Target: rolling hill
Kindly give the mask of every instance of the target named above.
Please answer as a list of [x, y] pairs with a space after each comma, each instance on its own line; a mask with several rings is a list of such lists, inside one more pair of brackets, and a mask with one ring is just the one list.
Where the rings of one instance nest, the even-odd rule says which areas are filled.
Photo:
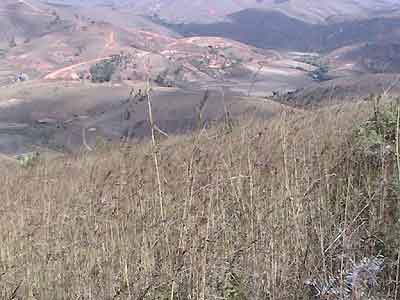
[[332, 65], [333, 65], [337, 68], [343, 68], [350, 67], [361, 72], [380, 73], [400, 73], [400, 43], [396, 40], [392, 41], [389, 39], [386, 41], [384, 40], [380, 42], [367, 42], [353, 45], [337, 49], [329, 54], [327, 57]]
[[50, 32], [56, 32], [61, 30], [65, 27], [69, 25], [69, 22], [60, 19], [56, 11], [53, 11], [40, 3], [33, 2], [17, 1], [5, 0], [0, 2], [0, 28], [7, 28], [7, 30], [0, 30], [0, 46], [4, 48], [10, 45], [19, 44], [44, 35]]

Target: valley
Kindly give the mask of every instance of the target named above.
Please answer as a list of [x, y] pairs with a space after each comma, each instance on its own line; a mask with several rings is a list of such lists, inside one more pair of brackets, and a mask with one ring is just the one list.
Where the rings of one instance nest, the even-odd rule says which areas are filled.
[[[332, 103], [364, 97], [377, 90], [387, 90], [400, 74], [397, 40], [400, 36], [400, 19], [397, 15], [397, 4], [384, 1], [378, 5], [358, 4], [354, 1], [344, 4], [315, 3], [311, 10], [295, 1], [262, 1], [255, 5], [245, 1], [236, 1], [234, 6], [228, 3], [202, 3], [213, 15], [206, 18], [208, 22], [199, 22], [208, 13], [187, 5], [188, 14], [179, 1], [171, 1], [165, 9], [162, 2], [141, 1], [101, 2], [41, 1], [37, 0], [17, 1], [7, 0], [0, 3], [1, 23], [11, 29], [0, 34], [0, 129], [0, 151], [3, 155], [16, 156], [40, 147], [42, 152], [61, 153], [93, 149], [99, 139], [117, 142], [126, 137], [140, 139], [150, 135], [146, 103], [136, 103], [134, 110], [128, 100], [133, 94], [146, 91], [150, 81], [156, 122], [160, 130], [168, 135], [191, 131], [198, 126], [198, 108], [205, 94], [211, 95], [206, 109], [202, 112], [203, 124], [213, 124], [225, 119], [227, 110], [232, 118], [239, 119], [249, 114], [262, 119], [272, 116], [278, 107], [317, 104], [328, 97]], [[187, 14], [193, 17], [182, 21], [179, 16]], [[174, 9], [176, 19], [170, 16], [169, 9]], [[397, 94], [399, 89], [395, 85], [390, 91]]]

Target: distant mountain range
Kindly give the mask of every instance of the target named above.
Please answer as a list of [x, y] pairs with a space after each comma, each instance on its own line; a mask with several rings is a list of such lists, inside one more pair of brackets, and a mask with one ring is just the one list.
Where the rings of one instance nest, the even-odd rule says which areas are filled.
[[49, 2], [62, 4], [92, 6], [109, 6], [121, 8], [129, 8], [141, 14], [156, 15], [169, 21], [182, 22], [195, 22], [208, 23], [212, 21], [240, 11], [246, 9], [252, 8], [272, 10], [278, 11], [298, 19], [309, 22], [316, 23], [354, 18], [367, 17], [374, 15], [393, 13], [400, 8], [400, 3], [396, 0], [289, 0], [189, 0], [83, 0], [46, 0]]

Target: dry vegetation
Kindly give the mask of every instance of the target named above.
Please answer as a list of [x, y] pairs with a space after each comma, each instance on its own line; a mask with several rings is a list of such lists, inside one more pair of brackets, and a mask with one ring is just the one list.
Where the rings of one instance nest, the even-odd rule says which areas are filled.
[[[201, 130], [192, 136], [159, 138], [156, 149], [149, 144], [114, 146], [101, 145], [95, 154], [85, 154], [53, 161], [41, 161], [33, 167], [14, 168], [1, 172], [0, 257], [0, 299], [221, 299], [234, 300], [257, 299], [307, 299], [304, 281], [309, 278], [339, 276], [356, 260], [380, 254], [385, 256], [385, 269], [380, 279], [379, 299], [398, 299], [399, 267], [399, 179], [393, 136], [372, 152], [363, 151], [370, 146], [355, 136], [356, 128], [374, 114], [374, 105], [363, 103], [293, 114], [284, 110], [280, 117], [266, 123], [244, 122], [240, 125]], [[159, 177], [154, 170], [154, 154], [158, 159]]]

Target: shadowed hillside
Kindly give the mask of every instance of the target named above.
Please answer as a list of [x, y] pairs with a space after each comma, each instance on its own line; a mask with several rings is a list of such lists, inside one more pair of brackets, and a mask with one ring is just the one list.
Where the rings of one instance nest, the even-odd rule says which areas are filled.
[[330, 53], [328, 57], [331, 63], [339, 67], [344, 64], [353, 64], [353, 68], [366, 72], [377, 73], [400, 73], [400, 42], [389, 40], [388, 41], [374, 42], [369, 42], [358, 44], [348, 47], [340, 48]]
[[188, 36], [205, 35], [226, 37], [262, 48], [274, 48], [287, 49], [301, 51], [320, 51], [324, 52], [338, 48], [346, 45], [360, 42], [378, 40], [382, 38], [387, 40], [391, 38], [395, 39], [399, 37], [400, 18], [377, 18], [355, 21], [349, 21], [331, 24], [320, 25], [307, 23], [298, 19], [290, 17], [280, 12], [272, 12], [253, 9], [249, 9], [234, 14], [230, 16], [230, 20], [208, 24], [189, 24], [171, 25], [177, 31], [184, 35]]

